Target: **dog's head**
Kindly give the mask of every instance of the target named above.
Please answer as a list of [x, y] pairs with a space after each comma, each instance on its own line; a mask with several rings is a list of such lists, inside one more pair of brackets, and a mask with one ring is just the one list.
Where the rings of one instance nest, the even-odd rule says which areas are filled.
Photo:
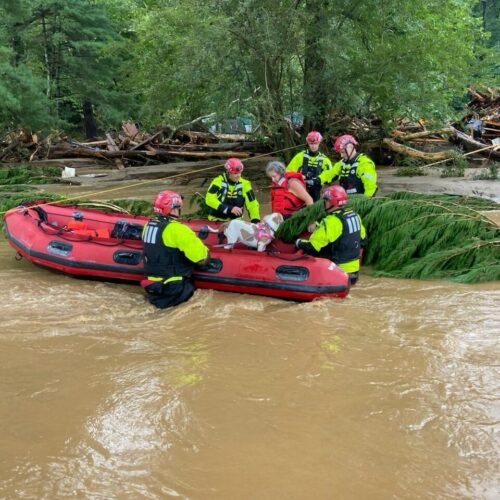
[[279, 226], [283, 221], [283, 215], [279, 213], [271, 213], [271, 214], [264, 216], [262, 220], [272, 231], [274, 235], [275, 231], [276, 232]]

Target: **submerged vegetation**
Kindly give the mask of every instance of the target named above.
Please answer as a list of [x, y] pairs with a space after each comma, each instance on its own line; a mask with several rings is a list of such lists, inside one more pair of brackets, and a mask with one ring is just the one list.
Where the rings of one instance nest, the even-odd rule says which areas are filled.
[[447, 156], [451, 159], [443, 166], [441, 173], [441, 178], [452, 177], [464, 177], [465, 173], [465, 169], [469, 166], [468, 162], [461, 151], [457, 150], [451, 150], [447, 152]]
[[474, 176], [474, 180], [494, 180], [498, 179], [499, 169], [500, 164], [496, 162], [495, 162], [491, 164], [485, 169], [484, 169], [479, 173]]
[[0, 185], [13, 185], [34, 184], [55, 183], [59, 182], [61, 174], [61, 170], [59, 167], [51, 166], [20, 165], [13, 167], [0, 169]]
[[383, 198], [371, 199], [357, 197], [352, 200], [352, 205], [361, 216], [369, 234], [369, 241], [364, 263], [375, 266], [376, 275], [422, 279], [439, 278], [465, 283], [486, 282], [500, 279], [500, 228], [480, 212], [498, 209], [498, 203], [477, 198], [445, 195], [434, 196], [411, 193], [395, 193]]
[[423, 176], [427, 175], [423, 168], [425, 164], [422, 160], [410, 157], [404, 157], [401, 161], [398, 167], [395, 176], [406, 176], [410, 177], [417, 176]]
[[[413, 193], [394, 193], [385, 197], [370, 199], [359, 196], [350, 197], [349, 204], [361, 217], [368, 233], [368, 246], [364, 258], [364, 263], [373, 267], [377, 276], [426, 279], [437, 278], [466, 283], [486, 282], [500, 279], [500, 228], [480, 212], [498, 209], [498, 203], [477, 198], [443, 195], [425, 195]], [[279, 235], [289, 241], [306, 229], [308, 224], [324, 213], [321, 201], [293, 216], [280, 227]]]

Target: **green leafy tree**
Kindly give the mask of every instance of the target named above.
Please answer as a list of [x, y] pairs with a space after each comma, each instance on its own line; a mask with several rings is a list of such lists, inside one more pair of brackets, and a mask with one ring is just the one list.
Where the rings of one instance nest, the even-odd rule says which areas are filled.
[[[17, 5], [16, 20], [5, 18], [0, 22], [5, 39], [10, 41], [11, 58], [19, 67], [26, 66], [37, 79], [36, 85], [38, 89], [43, 91], [51, 106], [46, 125], [56, 122], [63, 126], [81, 125], [84, 106], [92, 112], [96, 106], [99, 118], [104, 123], [110, 123], [128, 117], [126, 96], [116, 80], [115, 75], [121, 62], [121, 55], [113, 51], [113, 47], [119, 38], [118, 27], [110, 20], [103, 2], [92, 0], [33, 0], [21, 2]], [[41, 87], [42, 77], [44, 82]]]
[[335, 0], [329, 1], [313, 0], [269, 2], [262, 0], [186, 0], [181, 3], [172, 0], [137, 2], [130, 0], [125, 7], [132, 10], [131, 30], [134, 34], [134, 66], [139, 70], [129, 79], [141, 98], [144, 116], [151, 122], [167, 119], [187, 120], [214, 111], [227, 116], [245, 113], [253, 114], [266, 133], [285, 132], [284, 117], [293, 111], [301, 110], [305, 115], [305, 127], [326, 130], [329, 110], [352, 114], [376, 114], [388, 122], [395, 117], [402, 116], [441, 120], [453, 114], [449, 105], [452, 95], [462, 94], [469, 83], [483, 79], [487, 66], [486, 40], [479, 17], [472, 15], [476, 0]]
[[46, 118], [49, 112], [49, 103], [43, 92], [43, 80], [25, 64], [21, 60], [21, 49], [17, 29], [22, 23], [25, 12], [23, 2], [3, 0], [0, 3], [0, 103], [0, 128], [9, 129], [21, 127], [41, 127], [45, 124], [51, 125], [51, 120]]

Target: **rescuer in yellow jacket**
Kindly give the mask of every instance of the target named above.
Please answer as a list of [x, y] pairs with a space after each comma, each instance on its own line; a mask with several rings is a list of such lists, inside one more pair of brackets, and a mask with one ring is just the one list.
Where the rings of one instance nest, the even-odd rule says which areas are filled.
[[365, 154], [357, 152], [356, 147], [358, 144], [355, 138], [350, 135], [342, 135], [335, 140], [334, 147], [335, 151], [341, 155], [342, 159], [334, 164], [332, 169], [325, 173], [321, 179], [323, 184], [328, 184], [338, 180], [340, 185], [345, 189], [348, 195], [353, 194], [363, 194], [367, 197], [373, 197], [377, 190], [377, 175], [374, 162]]
[[174, 306], [186, 301], [193, 295], [195, 288], [190, 279], [195, 265], [202, 266], [208, 263], [210, 258], [208, 249], [190, 228], [177, 220], [182, 206], [182, 198], [177, 192], [167, 190], [159, 193], [154, 201], [154, 210], [159, 214], [158, 218], [151, 219], [143, 229], [142, 238], [144, 245], [144, 270], [147, 278], [140, 283], [145, 290], [149, 302], [159, 308], [165, 308]]
[[251, 222], [260, 222], [259, 204], [253, 191], [250, 181], [241, 177], [244, 168], [242, 162], [236, 158], [229, 158], [225, 164], [225, 173], [220, 175], [213, 179], [208, 189], [205, 197], [205, 201], [210, 211], [208, 219], [214, 221], [225, 221], [242, 218], [244, 207], [248, 211]]
[[286, 172], [299, 172], [303, 175], [306, 185], [307, 191], [315, 202], [320, 198], [321, 190], [321, 185], [324, 184], [323, 177], [332, 167], [331, 159], [319, 152], [319, 147], [322, 140], [321, 134], [316, 131], [311, 131], [305, 139], [309, 149], [301, 151], [294, 156], [286, 168]]
[[353, 210], [343, 208], [347, 201], [347, 194], [341, 186], [330, 186], [325, 189], [322, 196], [325, 203], [325, 208], [328, 214], [319, 223], [309, 240], [298, 239], [294, 246], [303, 249], [305, 253], [316, 255], [329, 259], [336, 264], [349, 275], [351, 286], [357, 282], [360, 265], [361, 250], [366, 244], [366, 231], [359, 216]]

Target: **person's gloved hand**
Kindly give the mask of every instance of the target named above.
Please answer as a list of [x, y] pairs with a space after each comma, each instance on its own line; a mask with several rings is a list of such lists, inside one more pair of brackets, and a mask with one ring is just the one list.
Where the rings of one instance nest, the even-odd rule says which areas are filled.
[[301, 245], [302, 241], [300, 238], [296, 240], [294, 246], [297, 249], [301, 248]]
[[260, 221], [260, 219], [254, 218], [256, 219], [251, 219], [251, 223], [259, 223]]
[[319, 187], [320, 185], [320, 180], [319, 178], [316, 178], [312, 179], [306, 179], [305, 182], [308, 187]]

